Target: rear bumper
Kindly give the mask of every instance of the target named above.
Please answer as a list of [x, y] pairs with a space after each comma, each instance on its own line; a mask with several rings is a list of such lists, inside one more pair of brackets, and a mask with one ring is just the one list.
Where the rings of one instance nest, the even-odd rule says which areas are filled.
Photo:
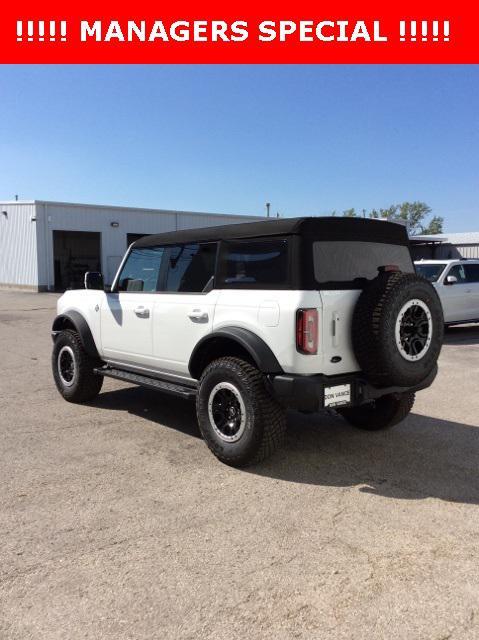
[[388, 387], [375, 387], [365, 380], [360, 373], [335, 376], [314, 375], [310, 376], [303, 376], [284, 374], [269, 377], [273, 392], [281, 404], [286, 407], [308, 412], [314, 412], [325, 408], [325, 388], [341, 385], [351, 385], [351, 400], [345, 406], [357, 406], [371, 401], [382, 396], [394, 393], [414, 392], [426, 388], [431, 385], [437, 374], [437, 365], [432, 372], [419, 384], [409, 387], [392, 386]]

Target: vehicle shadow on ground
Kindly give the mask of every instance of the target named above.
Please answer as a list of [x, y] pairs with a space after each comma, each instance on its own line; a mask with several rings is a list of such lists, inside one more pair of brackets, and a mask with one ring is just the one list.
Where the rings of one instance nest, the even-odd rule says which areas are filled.
[[282, 480], [317, 485], [342, 487], [364, 485], [359, 490], [385, 497], [411, 499], [437, 498], [448, 501], [479, 504], [479, 476], [477, 472], [479, 456], [479, 427], [415, 414], [411, 414], [404, 422], [386, 431], [371, 432], [355, 429], [333, 413], [306, 416], [292, 412], [288, 417], [288, 430], [286, 447], [273, 458], [254, 469], [254, 473]]
[[183, 399], [141, 387], [127, 387], [115, 390], [103, 392], [93, 401], [89, 404], [100, 409], [116, 410], [126, 412], [145, 419], [164, 427], [170, 428], [190, 436], [201, 438], [196, 419], [195, 405], [193, 401]]
[[[385, 497], [407, 499], [424, 499], [430, 497], [462, 503], [479, 504], [479, 427], [415, 414], [411, 414], [404, 422], [389, 430], [377, 432], [361, 431], [350, 426], [334, 412], [306, 415], [289, 411], [286, 445], [270, 459], [243, 471], [288, 482], [335, 487], [359, 486], [362, 491]], [[158, 424], [158, 439], [164, 426], [199, 439], [194, 403], [138, 387], [130, 387], [102, 393], [91, 405], [101, 409], [125, 411]]]
[[474, 325], [453, 326], [446, 330], [444, 336], [444, 344], [448, 345], [463, 344], [467, 344], [471, 345], [475, 344], [479, 344], [479, 323]]

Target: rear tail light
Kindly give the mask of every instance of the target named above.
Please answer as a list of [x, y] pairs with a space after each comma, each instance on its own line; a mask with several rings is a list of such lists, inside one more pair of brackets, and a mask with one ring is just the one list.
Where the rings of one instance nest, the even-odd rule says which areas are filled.
[[378, 267], [378, 271], [379, 273], [390, 272], [399, 272], [400, 270], [399, 266], [394, 264], [389, 264], [387, 265], [383, 265]]
[[317, 309], [314, 308], [310, 309], [298, 309], [296, 316], [296, 347], [298, 352], [311, 355], [317, 353], [318, 345], [318, 313]]

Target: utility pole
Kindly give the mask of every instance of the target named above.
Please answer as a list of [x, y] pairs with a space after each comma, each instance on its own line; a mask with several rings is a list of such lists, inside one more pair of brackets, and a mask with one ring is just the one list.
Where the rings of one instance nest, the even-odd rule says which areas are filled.
[[270, 202], [266, 202], [266, 212], [268, 219], [270, 216], [270, 208], [271, 204]]

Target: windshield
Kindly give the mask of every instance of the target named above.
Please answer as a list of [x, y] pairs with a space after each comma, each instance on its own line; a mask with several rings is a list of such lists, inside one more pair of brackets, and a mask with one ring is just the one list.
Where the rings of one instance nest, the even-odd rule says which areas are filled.
[[446, 263], [436, 264], [420, 264], [416, 263], [415, 266], [418, 274], [431, 282], [436, 282], [442, 273], [446, 266]]

